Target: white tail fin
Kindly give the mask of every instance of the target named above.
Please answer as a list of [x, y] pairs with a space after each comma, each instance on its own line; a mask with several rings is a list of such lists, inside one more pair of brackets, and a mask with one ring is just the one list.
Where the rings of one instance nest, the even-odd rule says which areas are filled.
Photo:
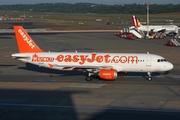
[[134, 16], [136, 15], [132, 15], [132, 22], [134, 27], [138, 27], [142, 26], [142, 25], [139, 20]]

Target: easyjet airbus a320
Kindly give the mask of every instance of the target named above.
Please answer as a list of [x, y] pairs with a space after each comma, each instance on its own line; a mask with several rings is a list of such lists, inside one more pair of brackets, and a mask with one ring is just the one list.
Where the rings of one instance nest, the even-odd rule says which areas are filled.
[[52, 69], [63, 70], [83, 70], [87, 72], [88, 74], [86, 78], [87, 81], [91, 81], [93, 75], [98, 75], [101, 79], [108, 80], [113, 80], [117, 78], [119, 72], [146, 72], [148, 75], [148, 80], [152, 80], [151, 73], [154, 72], [162, 72], [171, 70], [174, 66], [164, 58], [161, 56], [153, 54], [127, 53], [92, 53], [80, 52], [82, 53], [74, 52], [45, 52], [39, 48], [36, 44], [23, 28], [22, 26], [14, 26], [14, 29], [18, 46], [19, 50], [19, 53], [13, 54], [11, 56], [16, 59], [25, 62], [40, 66], [45, 67]]

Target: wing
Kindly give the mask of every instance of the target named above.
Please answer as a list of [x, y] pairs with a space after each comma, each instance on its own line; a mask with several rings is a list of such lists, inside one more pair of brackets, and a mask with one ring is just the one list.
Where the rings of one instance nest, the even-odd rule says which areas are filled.
[[84, 69], [82, 70], [91, 69], [98, 69], [96, 70], [105, 69], [113, 69], [113, 67], [111, 66], [69, 66], [65, 65], [67, 66], [62, 65], [64, 66], [60, 66], [58, 67], [63, 67], [63, 70], [75, 70]]
[[81, 70], [85, 71], [89, 71], [93, 70], [97, 71], [102, 70], [100, 69], [107, 70], [114, 69], [119, 72], [119, 71], [123, 71], [123, 67], [119, 65], [113, 66], [106, 66], [108, 65], [102, 66], [103, 65], [99, 66], [94, 66], [96, 65], [92, 66], [86, 66], [88, 65], [83, 66], [85, 65], [81, 66], [77, 65], [78, 66], [66, 65], [55, 65], [54, 67], [54, 65], [51, 67], [61, 68], [61, 70], [79, 70], [83, 71]]

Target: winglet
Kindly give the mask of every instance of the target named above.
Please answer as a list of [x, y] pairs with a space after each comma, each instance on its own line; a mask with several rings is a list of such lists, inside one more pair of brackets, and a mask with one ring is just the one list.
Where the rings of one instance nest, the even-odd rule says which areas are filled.
[[18, 45], [19, 51], [20, 53], [31, 52], [42, 52], [44, 51], [40, 49], [28, 34], [24, 29], [22, 26], [14, 26], [14, 31], [16, 36], [16, 40]]
[[134, 16], [136, 15], [132, 15], [132, 22], [134, 27], [138, 27], [142, 26], [142, 25], [139, 20]]

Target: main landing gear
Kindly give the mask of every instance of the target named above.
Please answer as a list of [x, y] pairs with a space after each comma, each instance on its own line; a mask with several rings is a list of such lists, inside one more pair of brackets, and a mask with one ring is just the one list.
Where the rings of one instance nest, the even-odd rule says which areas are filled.
[[92, 73], [88, 73], [87, 78], [86, 76], [86, 81], [91, 81], [93, 79], [92, 75], [94, 74]]
[[150, 81], [152, 80], [151, 73], [151, 72], [147, 72], [148, 78], [147, 77], [148, 81]]

